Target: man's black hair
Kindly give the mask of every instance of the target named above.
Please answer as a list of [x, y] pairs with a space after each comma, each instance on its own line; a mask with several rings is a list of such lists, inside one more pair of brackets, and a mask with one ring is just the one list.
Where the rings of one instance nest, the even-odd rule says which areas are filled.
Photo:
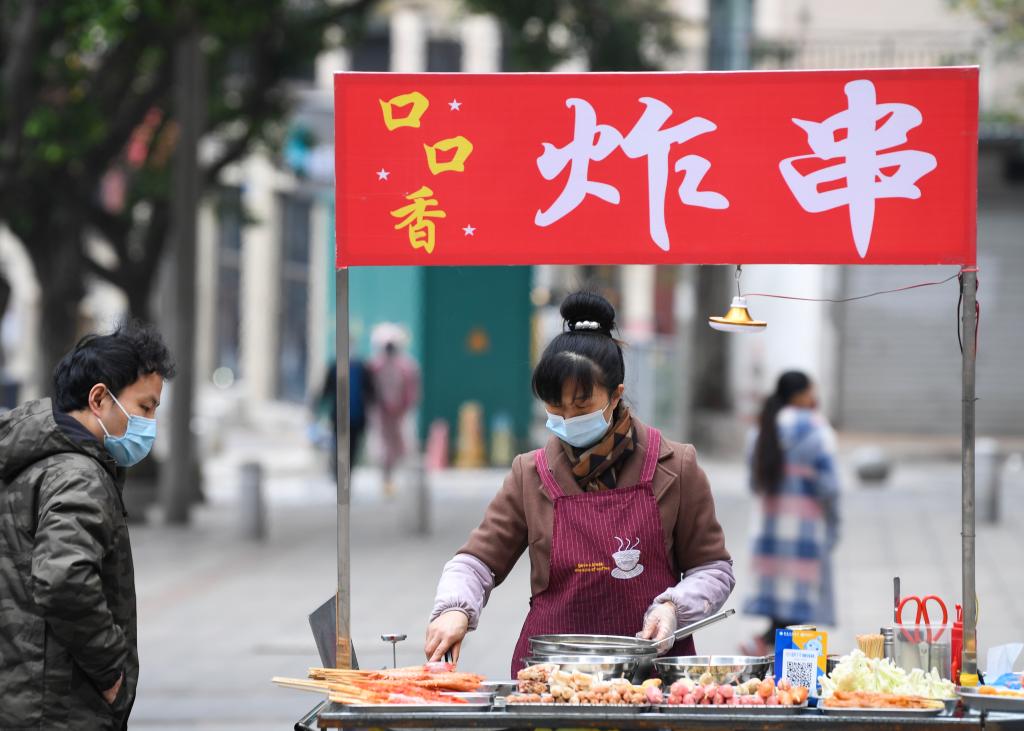
[[175, 365], [168, 350], [159, 333], [153, 328], [139, 321], [131, 320], [120, 324], [114, 332], [108, 335], [91, 334], [82, 338], [70, 352], [63, 357], [54, 372], [55, 407], [60, 411], [69, 412], [86, 408], [90, 390], [98, 383], [103, 383], [117, 396], [127, 387], [146, 375], [158, 374], [165, 379], [171, 379], [175, 374]]

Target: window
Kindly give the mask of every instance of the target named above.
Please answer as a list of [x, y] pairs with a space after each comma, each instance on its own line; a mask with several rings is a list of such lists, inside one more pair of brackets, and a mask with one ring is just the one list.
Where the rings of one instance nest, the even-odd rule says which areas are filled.
[[427, 72], [457, 72], [461, 71], [462, 48], [459, 42], [447, 39], [429, 39], [427, 46]]
[[236, 379], [240, 376], [241, 278], [241, 258], [243, 215], [241, 191], [236, 187], [221, 189], [216, 202], [217, 228], [217, 273], [215, 327], [215, 359], [214, 368], [229, 368]]
[[367, 31], [366, 35], [361, 37], [351, 49], [351, 71], [388, 71], [390, 67], [390, 36], [386, 27]]
[[281, 228], [280, 307], [278, 355], [278, 395], [285, 400], [305, 401], [307, 390], [308, 337], [308, 297], [310, 260], [311, 204], [308, 198], [293, 194], [281, 196]]

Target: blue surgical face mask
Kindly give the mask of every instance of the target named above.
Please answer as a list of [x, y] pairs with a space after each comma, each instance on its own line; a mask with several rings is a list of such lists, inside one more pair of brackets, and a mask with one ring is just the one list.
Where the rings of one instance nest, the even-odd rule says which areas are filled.
[[138, 463], [148, 455], [156, 438], [156, 420], [129, 414], [111, 392], [110, 395], [114, 402], [129, 420], [123, 436], [112, 436], [107, 430], [102, 421], [97, 418], [105, 434], [104, 445], [117, 464], [123, 467], [130, 467]]
[[609, 407], [606, 406], [594, 412], [566, 419], [560, 416], [547, 412], [547, 418], [546, 426], [555, 436], [573, 446], [579, 448], [589, 447], [599, 441], [610, 426], [610, 421], [604, 417], [604, 411]]

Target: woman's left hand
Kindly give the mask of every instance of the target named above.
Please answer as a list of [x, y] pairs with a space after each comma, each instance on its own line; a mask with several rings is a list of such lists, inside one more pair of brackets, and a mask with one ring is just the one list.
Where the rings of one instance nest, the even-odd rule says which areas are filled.
[[[657, 641], [666, 640], [675, 632], [678, 627], [675, 604], [667, 602], [660, 602], [652, 607], [647, 614], [642, 630], [639, 636], [644, 639], [648, 639]], [[661, 655], [669, 651], [674, 643], [664, 642], [658, 649], [658, 654]]]

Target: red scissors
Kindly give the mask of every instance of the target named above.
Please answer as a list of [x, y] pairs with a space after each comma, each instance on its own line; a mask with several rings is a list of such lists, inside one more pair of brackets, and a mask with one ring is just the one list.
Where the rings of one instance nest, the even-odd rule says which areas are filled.
[[[922, 597], [916, 596], [909, 596], [902, 599], [898, 606], [896, 616], [897, 624], [904, 625], [902, 614], [907, 604], [916, 604], [917, 608], [913, 624], [919, 627], [923, 625], [927, 627], [927, 639], [929, 643], [937, 642], [941, 636], [948, 621], [948, 614], [947, 607], [941, 598], [934, 595], [927, 595]], [[903, 634], [910, 642], [918, 643], [924, 639], [919, 633], [919, 629], [912, 630], [902, 629]], [[936, 603], [941, 611], [941, 622], [933, 622], [928, 610], [929, 602]], [[933, 631], [932, 626], [938, 625], [939, 629]]]

